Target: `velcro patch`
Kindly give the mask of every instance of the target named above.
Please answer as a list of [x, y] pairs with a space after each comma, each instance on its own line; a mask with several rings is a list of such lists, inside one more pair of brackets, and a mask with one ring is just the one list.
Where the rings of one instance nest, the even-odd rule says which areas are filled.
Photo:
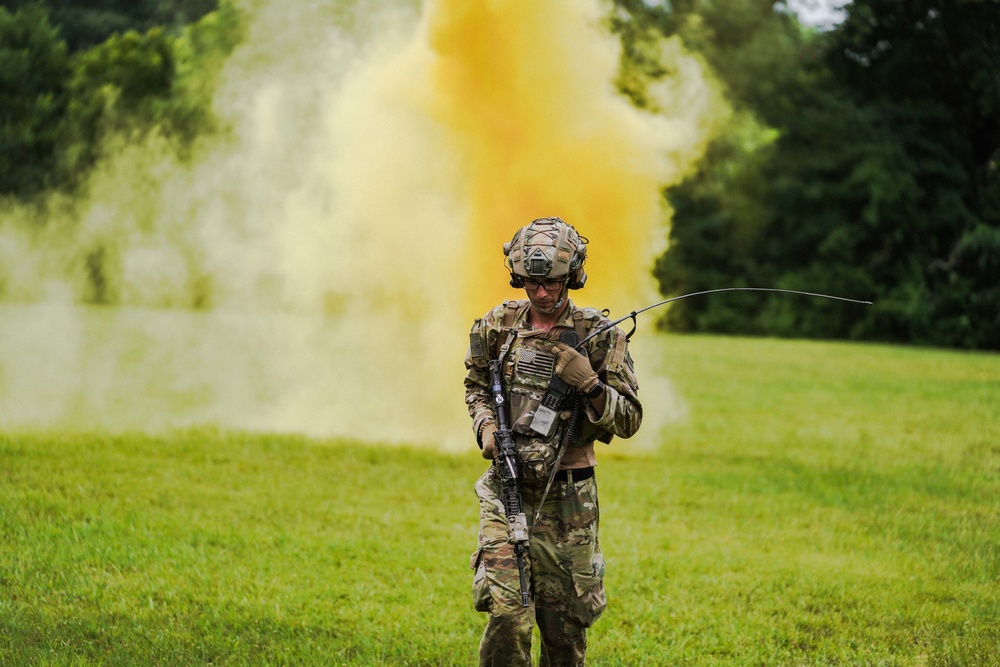
[[547, 378], [551, 376], [553, 372], [556, 358], [554, 354], [542, 351], [532, 348], [522, 348], [518, 350], [516, 361], [517, 372], [527, 375]]
[[486, 347], [484, 338], [479, 328], [479, 320], [477, 320], [476, 325], [470, 333], [470, 356], [474, 359], [482, 359], [486, 357]]

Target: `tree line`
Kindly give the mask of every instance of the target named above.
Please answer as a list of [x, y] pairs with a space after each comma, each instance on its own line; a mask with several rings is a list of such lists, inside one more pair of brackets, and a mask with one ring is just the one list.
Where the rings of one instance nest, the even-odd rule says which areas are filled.
[[[654, 106], [644, 87], [671, 73], [656, 49], [662, 37], [677, 37], [718, 76], [733, 113], [692, 176], [663, 193], [674, 213], [668, 248], [655, 265], [654, 274], [666, 296], [730, 286], [771, 287], [825, 293], [875, 301], [872, 307], [762, 293], [734, 292], [674, 303], [661, 323], [675, 331], [888, 341], [976, 349], [1000, 349], [1000, 4], [997, 0], [853, 0], [843, 23], [825, 32], [803, 27], [781, 0], [670, 0], [609, 0], [608, 25], [623, 43], [619, 89], [641, 108]], [[182, 157], [196, 136], [214, 129], [210, 108], [213, 74], [243, 35], [239, 13], [225, 0], [109, 0], [85, 4], [66, 0], [5, 0], [0, 7], [0, 197], [30, 200], [51, 191], [78, 188], [111, 134], [138, 138], [154, 129], [173, 142]]]
[[241, 25], [236, 11], [224, 1], [220, 7], [216, 0], [110, 0], [84, 4], [67, 0], [6, 0], [0, 8], [0, 197], [28, 200], [52, 190], [73, 191], [99, 158], [107, 137], [117, 133], [134, 139], [155, 129], [173, 141], [181, 156], [198, 134], [209, 130], [213, 123], [209, 108], [211, 90], [210, 77], [241, 37]]
[[730, 123], [710, 147], [696, 174], [664, 193], [674, 212], [668, 248], [653, 271], [665, 296], [729, 286], [774, 287], [834, 294], [875, 301], [872, 307], [741, 291], [676, 302], [662, 322], [667, 328], [678, 331], [889, 341], [977, 349], [1000, 349], [1000, 4], [994, 0], [853, 0], [842, 24], [825, 32], [805, 29], [774, 0], [679, 0], [652, 6], [642, 0], [616, 0], [619, 9], [613, 23], [636, 62], [655, 78], [655, 65], [641, 55], [653, 36], [674, 34], [703, 56], [722, 81], [734, 111]]

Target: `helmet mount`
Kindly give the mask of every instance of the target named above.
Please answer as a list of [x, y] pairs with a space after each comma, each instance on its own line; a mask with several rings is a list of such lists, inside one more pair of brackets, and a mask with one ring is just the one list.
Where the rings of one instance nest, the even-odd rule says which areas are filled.
[[541, 248], [536, 247], [532, 254], [524, 260], [524, 263], [527, 274], [532, 277], [547, 277], [552, 268], [553, 261], [546, 257]]

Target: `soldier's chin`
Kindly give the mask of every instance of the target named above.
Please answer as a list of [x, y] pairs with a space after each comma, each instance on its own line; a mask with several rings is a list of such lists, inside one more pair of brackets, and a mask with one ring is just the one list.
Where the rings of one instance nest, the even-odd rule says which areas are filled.
[[548, 308], [543, 307], [538, 304], [534, 304], [535, 309], [541, 313], [546, 315], [550, 315], [554, 314], [564, 305], [566, 298], [562, 297], [554, 303]]

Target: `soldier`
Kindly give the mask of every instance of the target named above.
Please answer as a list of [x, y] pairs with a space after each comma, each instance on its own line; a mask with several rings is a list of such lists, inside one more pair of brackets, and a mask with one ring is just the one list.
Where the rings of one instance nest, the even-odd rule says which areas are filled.
[[[581, 342], [591, 330], [609, 321], [597, 309], [576, 307], [568, 297], [568, 290], [582, 288], [587, 278], [584, 269], [588, 241], [562, 219], [541, 218], [520, 229], [504, 248], [512, 286], [525, 289], [527, 299], [502, 303], [474, 322], [466, 360], [466, 401], [483, 457], [491, 460], [495, 457], [497, 424], [487, 368], [491, 358], [500, 360], [509, 413], [508, 418], [520, 465], [519, 482], [524, 512], [529, 521], [530, 538], [526, 563], [531, 604], [523, 607], [514, 549], [509, 537], [498, 466], [493, 464], [475, 484], [480, 506], [479, 546], [472, 559], [475, 609], [490, 614], [480, 646], [480, 665], [529, 665], [533, 624], [538, 624], [541, 640], [541, 665], [584, 665], [587, 631], [606, 607], [603, 579], [605, 566], [598, 539], [599, 510], [595, 475], [595, 439], [608, 444], [614, 436], [631, 437], [640, 426], [642, 410], [636, 394], [638, 387], [624, 332], [614, 326], [588, 341], [581, 352], [559, 340], [562, 333], [572, 330]], [[555, 375], [566, 381], [584, 412], [575, 442], [566, 442], [570, 409], [561, 409], [551, 424], [535, 417]], [[544, 494], [551, 472], [557, 469], [550, 490]]]

